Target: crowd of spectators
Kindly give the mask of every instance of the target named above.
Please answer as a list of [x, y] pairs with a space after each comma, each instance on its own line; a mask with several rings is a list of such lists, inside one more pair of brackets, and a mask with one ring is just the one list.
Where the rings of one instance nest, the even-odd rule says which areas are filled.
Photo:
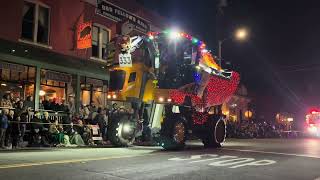
[[[93, 133], [92, 129], [95, 124], [102, 138], [100, 143], [107, 142], [107, 130], [109, 109], [105, 108], [97, 107], [93, 104], [81, 107], [78, 114], [71, 103], [62, 102], [60, 105], [53, 100], [49, 101], [43, 101], [42, 104], [44, 109], [38, 111], [34, 111], [34, 105], [33, 98], [30, 96], [24, 101], [18, 98], [11, 98], [11, 94], [7, 95], [4, 95], [0, 103], [1, 108], [0, 123], [0, 148], [4, 148], [7, 149], [12, 147], [13, 149], [26, 146], [36, 147], [67, 146], [75, 146], [94, 145], [95, 143], [92, 139]], [[57, 115], [57, 110], [62, 116]]]
[[234, 138], [277, 138], [282, 136], [282, 132], [286, 129], [283, 125], [274, 123], [267, 122], [263, 121], [264, 122], [246, 121], [242, 121], [240, 124], [239, 122], [227, 121], [227, 137]]

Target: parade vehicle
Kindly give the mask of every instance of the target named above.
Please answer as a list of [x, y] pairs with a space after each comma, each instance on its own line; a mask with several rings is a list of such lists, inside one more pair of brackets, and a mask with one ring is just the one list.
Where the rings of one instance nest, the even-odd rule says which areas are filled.
[[306, 129], [309, 135], [313, 136], [317, 136], [320, 137], [320, 111], [315, 109], [313, 109], [309, 111], [306, 116]]
[[114, 146], [129, 146], [139, 137], [144, 137], [141, 139], [155, 141], [165, 149], [179, 149], [184, 147], [186, 140], [196, 137], [200, 139], [206, 147], [221, 147], [226, 135], [226, 129], [225, 118], [221, 111], [221, 105], [233, 95], [237, 88], [240, 78], [237, 72], [224, 70], [217, 64], [216, 59], [206, 48], [205, 43], [186, 33], [169, 30], [161, 32], [151, 32], [144, 36], [135, 36], [121, 35], [110, 42], [108, 55], [113, 61], [110, 71], [110, 78], [108, 98], [113, 105], [108, 130], [108, 138]]

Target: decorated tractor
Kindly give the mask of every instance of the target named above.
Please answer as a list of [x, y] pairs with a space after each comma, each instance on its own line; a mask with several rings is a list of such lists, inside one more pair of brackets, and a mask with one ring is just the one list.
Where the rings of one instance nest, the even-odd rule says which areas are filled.
[[110, 118], [109, 132], [108, 136], [111, 142], [116, 146], [126, 146], [130, 145], [136, 141], [153, 141], [160, 145], [166, 149], [179, 149], [184, 147], [186, 140], [196, 138], [202, 139], [203, 143], [206, 147], [220, 147], [225, 140], [226, 132], [225, 120], [221, 110], [221, 105], [225, 102], [233, 95], [237, 88], [240, 79], [238, 72], [231, 72], [221, 69], [216, 62], [216, 60], [206, 48], [205, 43], [185, 33], [170, 31], [152, 32], [145, 36], [122, 36], [118, 37], [111, 42], [109, 46], [109, 56], [113, 63], [110, 72], [110, 82], [108, 98], [113, 105], [113, 109]]
[[306, 127], [305, 130], [307, 130], [307, 134], [310, 136], [315, 137], [320, 137], [320, 113], [319, 109], [313, 108], [308, 112], [306, 116], [305, 127]]

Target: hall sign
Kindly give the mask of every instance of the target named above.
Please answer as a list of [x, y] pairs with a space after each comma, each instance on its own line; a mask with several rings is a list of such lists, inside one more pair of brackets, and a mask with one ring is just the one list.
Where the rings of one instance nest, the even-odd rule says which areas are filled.
[[102, 87], [103, 85], [103, 81], [101, 80], [89, 78], [86, 78], [86, 84], [88, 84], [92, 85], [96, 87]]
[[60, 73], [52, 71], [46, 71], [45, 74], [45, 79], [48, 80], [59, 81], [57, 82], [71, 83], [72, 79], [72, 76], [68, 74]]
[[134, 29], [143, 33], [147, 33], [150, 29], [150, 25], [148, 21], [123, 9], [111, 3], [104, 0], [97, 0], [97, 4], [96, 13], [107, 18], [112, 20], [116, 22], [123, 22], [127, 21], [132, 24]]

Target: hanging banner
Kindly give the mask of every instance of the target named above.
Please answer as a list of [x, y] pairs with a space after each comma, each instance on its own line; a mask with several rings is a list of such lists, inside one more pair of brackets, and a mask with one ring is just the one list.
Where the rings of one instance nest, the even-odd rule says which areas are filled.
[[92, 46], [92, 22], [87, 22], [83, 23], [79, 23], [77, 27], [77, 49], [84, 49], [91, 48]]
[[143, 33], [145, 33], [149, 32], [150, 28], [150, 25], [148, 21], [123, 9], [105, 0], [97, 0], [97, 3], [96, 14], [98, 14], [102, 16], [112, 20], [116, 22], [120, 22], [129, 21], [130, 24], [132, 24], [134, 29]]

